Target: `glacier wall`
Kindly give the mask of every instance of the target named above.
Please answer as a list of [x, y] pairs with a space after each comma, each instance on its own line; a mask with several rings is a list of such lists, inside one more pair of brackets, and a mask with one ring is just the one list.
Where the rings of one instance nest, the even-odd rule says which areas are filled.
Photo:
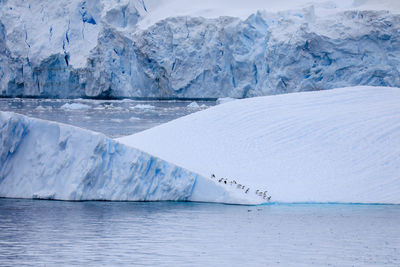
[[76, 97], [180, 97], [184, 98], [233, 97], [239, 98], [302, 91], [318, 90], [357, 85], [400, 86], [400, 25], [400, 16], [386, 11], [342, 11], [323, 16], [316, 13], [313, 6], [298, 10], [275, 13], [258, 12], [245, 19], [230, 17], [208, 18], [182, 16], [168, 18], [158, 22], [147, 28], [140, 28], [136, 25], [149, 14], [145, 1], [138, 0], [110, 1], [60, 1], [40, 0], [28, 1], [10, 0], [0, 2], [0, 96]]
[[209, 179], [203, 177], [134, 148], [123, 145], [103, 135], [71, 126], [35, 119], [12, 113], [0, 112], [0, 197], [75, 200], [156, 201], [160, 200], [181, 201], [199, 201], [237, 203], [248, 203], [235, 197]]

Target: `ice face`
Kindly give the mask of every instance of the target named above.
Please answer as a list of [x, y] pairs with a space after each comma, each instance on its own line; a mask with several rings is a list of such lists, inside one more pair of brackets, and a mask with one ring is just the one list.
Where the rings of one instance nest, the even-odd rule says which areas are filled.
[[117, 142], [101, 134], [62, 124], [27, 117], [12, 113], [0, 112], [0, 197], [51, 199], [68, 200], [107, 200], [130, 201], [197, 201], [251, 204], [260, 203], [260, 199], [246, 199], [244, 195], [233, 194], [211, 180], [141, 151]]
[[242, 98], [291, 92], [329, 89], [343, 86], [364, 85], [400, 86], [399, 63], [400, 48], [399, 35], [400, 16], [386, 11], [362, 11], [358, 10], [342, 11], [332, 6], [330, 13], [318, 13], [318, 5], [292, 11], [281, 11], [277, 13], [257, 12], [247, 17], [208, 17], [180, 16], [167, 18], [142, 28], [137, 26], [152, 14], [153, 8], [147, 9], [144, 1], [31, 1], [27, 2], [5, 1], [0, 4], [0, 95], [6, 96], [77, 97], [99, 97], [103, 98], [122, 97], [214, 98], [227, 97]]

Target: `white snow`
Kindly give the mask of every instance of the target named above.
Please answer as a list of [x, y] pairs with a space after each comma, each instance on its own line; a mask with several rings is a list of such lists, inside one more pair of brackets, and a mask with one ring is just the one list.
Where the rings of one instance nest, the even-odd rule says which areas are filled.
[[208, 0], [198, 1], [176, 0], [148, 0], [146, 3], [147, 12], [138, 24], [139, 28], [144, 29], [152, 25], [161, 20], [171, 17], [184, 16], [212, 18], [217, 18], [221, 16], [230, 16], [245, 19], [250, 15], [262, 10], [269, 12], [277, 12], [302, 8], [310, 6], [314, 6], [318, 14], [322, 16], [336, 12], [355, 9], [362, 10], [389, 10], [394, 13], [400, 12], [400, 2], [397, 0], [338, 0], [331, 1], [327, 0], [287, 0], [283, 1], [269, 0], [249, 0], [245, 1], [239, 0]]
[[223, 187], [204, 177], [136, 149], [121, 144], [101, 134], [71, 126], [32, 118], [12, 113], [0, 112], [0, 197], [52, 199], [67, 200], [117, 200], [150, 201], [166, 200], [175, 201], [198, 201], [232, 203], [260, 203], [259, 199], [248, 199], [244, 195], [232, 194]]
[[61, 109], [70, 110], [84, 110], [92, 108], [88, 105], [79, 103], [67, 103], [63, 105], [62, 104]]
[[400, 203], [400, 88], [374, 87], [352, 87], [333, 90], [260, 97], [234, 101], [195, 113], [134, 135], [116, 139], [121, 143], [137, 148], [206, 177], [213, 173], [217, 176], [235, 180], [250, 187], [254, 196], [256, 189], [267, 190], [275, 202], [333, 202], [356, 203]]

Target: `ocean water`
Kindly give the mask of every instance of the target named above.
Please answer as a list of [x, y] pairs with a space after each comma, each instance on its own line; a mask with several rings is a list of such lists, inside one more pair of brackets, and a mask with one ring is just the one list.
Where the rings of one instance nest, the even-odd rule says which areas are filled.
[[175, 266], [376, 266], [400, 266], [400, 205], [351, 205], [311, 204], [251, 206], [224, 205], [220, 204], [173, 202], [76, 202], [0, 199], [0, 266]]
[[[283, 204], [274, 204], [262, 206], [246, 206], [181, 202], [72, 202], [8, 199], [0, 199], [0, 266], [314, 266], [400, 266], [400, 205]], [[0, 99], [0, 111], [11, 111], [39, 118], [61, 122], [101, 132], [111, 137], [117, 137], [138, 132], [182, 116], [213, 106], [215, 102], [198, 102], [199, 107], [188, 107], [191, 101], [141, 101], [125, 100], [121, 101], [37, 99]]]
[[215, 101], [196, 101], [197, 107], [191, 107], [192, 101], [140, 101], [125, 99], [127, 100], [94, 100], [78, 99], [74, 100], [62, 99], [26, 99], [14, 98], [8, 99], [4, 98], [0, 100], [0, 111], [9, 111], [37, 118], [60, 122], [103, 133], [112, 138], [115, 138], [136, 133], [169, 121], [209, 107], [215, 105]]

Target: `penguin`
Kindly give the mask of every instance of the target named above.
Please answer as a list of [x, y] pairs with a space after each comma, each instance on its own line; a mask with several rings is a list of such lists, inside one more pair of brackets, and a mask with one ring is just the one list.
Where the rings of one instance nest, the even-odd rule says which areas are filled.
[[263, 195], [264, 199], [265, 199], [267, 195], [266, 196], [267, 191], [265, 191]]
[[225, 178], [224, 183], [227, 184], [227, 179], [226, 180]]
[[270, 195], [267, 199], [268, 199], [269, 202], [271, 198], [271, 197]]
[[247, 194], [250, 188], [246, 188], [248, 189], [244, 192]]
[[242, 189], [246, 188], [244, 187], [246, 186], [242, 186]]
[[218, 181], [219, 183], [222, 182], [223, 178], [220, 178]]
[[215, 175], [213, 173], [211, 176], [211, 179], [214, 179], [215, 177]]
[[233, 184], [237, 184], [238, 183], [234, 180], [233, 179]]

